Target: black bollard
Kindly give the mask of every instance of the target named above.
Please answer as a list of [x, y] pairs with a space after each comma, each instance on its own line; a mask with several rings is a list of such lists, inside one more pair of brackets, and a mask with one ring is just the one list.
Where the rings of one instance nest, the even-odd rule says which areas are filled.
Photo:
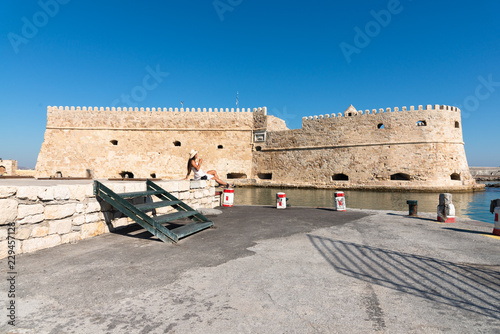
[[418, 212], [418, 201], [414, 200], [408, 200], [407, 203], [409, 206], [409, 215], [412, 216], [417, 216]]

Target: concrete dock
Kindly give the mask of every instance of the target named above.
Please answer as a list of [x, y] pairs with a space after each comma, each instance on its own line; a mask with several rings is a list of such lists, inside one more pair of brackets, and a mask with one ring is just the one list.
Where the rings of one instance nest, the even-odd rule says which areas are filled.
[[[203, 231], [173, 244], [164, 244], [136, 226], [119, 232], [18, 256], [16, 260], [16, 327], [8, 325], [6, 305], [8, 282], [3, 279], [0, 333], [441, 333], [500, 333], [500, 238], [491, 236], [493, 225], [460, 218], [453, 224], [437, 224], [435, 215], [423, 214], [419, 217], [409, 217], [406, 212], [355, 210], [336, 212], [329, 208], [288, 208], [284, 210], [260, 206], [235, 206], [212, 218], [216, 228]], [[0, 265], [7, 280], [7, 259], [2, 259]]]

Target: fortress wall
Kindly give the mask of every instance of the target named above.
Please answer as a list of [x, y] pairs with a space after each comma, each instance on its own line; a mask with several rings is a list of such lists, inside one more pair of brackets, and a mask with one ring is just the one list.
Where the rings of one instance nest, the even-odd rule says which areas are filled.
[[[345, 145], [374, 144], [396, 142], [428, 142], [432, 141], [447, 142], [463, 142], [460, 115], [460, 111], [451, 111], [431, 109], [432, 110], [396, 111], [373, 114], [361, 114], [354, 116], [331, 117], [317, 116], [304, 119], [302, 127], [299, 131], [281, 132], [270, 132], [267, 137], [266, 148], [288, 148], [296, 146]], [[416, 126], [419, 121], [425, 122], [427, 126]], [[377, 128], [381, 124], [385, 125], [383, 129]], [[458, 128], [455, 127], [455, 122], [458, 122]]]
[[265, 127], [265, 109], [259, 108], [250, 113], [248, 108], [244, 112], [194, 111], [135, 111], [77, 110], [49, 107], [46, 133], [37, 162], [37, 177], [50, 177], [61, 171], [63, 177], [81, 177], [92, 176], [97, 178], [120, 177], [120, 173], [127, 172], [133, 173], [135, 178], [149, 178], [153, 173], [159, 178], [183, 178], [186, 174], [187, 160], [191, 149], [196, 149], [204, 160], [202, 167], [205, 170], [216, 169], [224, 179], [227, 173], [245, 174], [250, 178], [252, 155], [251, 146], [253, 129], [256, 123]]
[[[358, 111], [352, 106], [343, 114], [320, 115], [303, 118], [302, 129], [288, 130], [283, 120], [267, 115], [267, 108], [236, 110], [194, 109], [181, 110], [163, 109], [77, 108], [49, 107], [46, 135], [37, 163], [37, 176], [53, 176], [58, 172], [71, 177], [91, 176], [97, 178], [119, 177], [125, 173], [130, 173], [137, 178], [181, 178], [185, 177], [188, 152], [195, 148], [204, 159], [203, 170], [216, 169], [222, 178], [248, 178], [260, 183], [329, 187], [444, 189], [466, 190], [475, 186], [467, 165], [462, 134], [460, 111], [457, 107], [428, 105], [415, 107]], [[408, 178], [408, 180], [391, 180], [391, 178]], [[338, 180], [339, 176], [348, 177], [348, 180]]]
[[[31, 185], [7, 186], [0, 185], [0, 259], [7, 257], [8, 245], [8, 240], [15, 240], [16, 254], [26, 253], [67, 243], [72, 243], [118, 229], [135, 223], [108, 204], [97, 200], [93, 193], [93, 185], [90, 181], [88, 184], [61, 184], [45, 185], [38, 184], [46, 181], [31, 181]], [[194, 182], [184, 181], [161, 181], [157, 184], [194, 208], [212, 208], [219, 205], [219, 200], [215, 195], [214, 181], [198, 181]], [[144, 191], [146, 187], [145, 182], [105, 182], [114, 192], [125, 192]], [[159, 214], [168, 213], [158, 211]]]
[[[341, 188], [346, 187], [368, 187], [389, 188], [393, 187], [412, 188], [467, 188], [474, 184], [467, 165], [462, 136], [460, 112], [457, 108], [436, 106], [425, 110], [391, 111], [379, 113], [369, 113], [338, 117], [311, 117], [303, 120], [303, 129], [288, 131], [268, 132], [266, 141], [255, 154], [254, 160], [255, 174], [272, 173], [272, 182], [293, 185], [301, 184]], [[391, 175], [400, 173], [407, 174], [411, 181], [391, 180]], [[332, 175], [343, 174], [348, 176], [348, 181], [332, 180]], [[459, 175], [460, 180], [452, 180], [450, 175], [455, 173]], [[420, 121], [425, 122], [426, 126], [417, 126]], [[378, 128], [378, 124], [384, 124], [384, 129]]]

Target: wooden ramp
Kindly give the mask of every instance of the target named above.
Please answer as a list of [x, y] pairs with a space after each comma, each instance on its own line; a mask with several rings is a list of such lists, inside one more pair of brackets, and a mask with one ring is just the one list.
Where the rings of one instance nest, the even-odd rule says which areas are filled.
[[[176, 242], [182, 238], [212, 226], [214, 223], [204, 216], [190, 207], [186, 204], [151, 181], [152, 180], [146, 180], [147, 190], [142, 192], [120, 193], [116, 193], [98, 181], [94, 181], [94, 194], [111, 205], [136, 222], [141, 226], [164, 242]], [[158, 216], [151, 216], [147, 214], [148, 211], [167, 206], [174, 208], [176, 212]], [[171, 229], [166, 228], [163, 224], [183, 218], [190, 218], [193, 222]], [[131, 199], [145, 197], [148, 196], [155, 196], [159, 201], [133, 205]]]

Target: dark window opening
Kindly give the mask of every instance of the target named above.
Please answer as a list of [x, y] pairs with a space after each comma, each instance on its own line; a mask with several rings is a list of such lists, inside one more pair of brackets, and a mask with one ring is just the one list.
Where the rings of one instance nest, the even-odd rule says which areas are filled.
[[377, 128], [380, 129], [384, 129], [385, 127], [383, 123], [381, 123], [377, 125]]
[[181, 142], [179, 141], [175, 141], [173, 142], [174, 146], [179, 147], [181, 146]]
[[335, 181], [348, 181], [349, 179], [349, 177], [347, 175], [343, 174], [335, 174], [332, 176], [332, 180]]
[[246, 179], [247, 177], [247, 175], [243, 173], [228, 173], [227, 175], [227, 179]]
[[223, 149], [223, 145], [218, 145], [217, 148], [219, 149]]
[[256, 146], [255, 149], [257, 151], [261, 151], [262, 149], [262, 147], [260, 146]]
[[124, 179], [134, 178], [134, 174], [131, 172], [129, 172], [125, 171], [118, 174]]
[[427, 125], [426, 121], [422, 120], [420, 121], [419, 121], [415, 124], [418, 126], [427, 126]]
[[411, 176], [407, 174], [403, 173], [399, 173], [391, 175], [391, 180], [400, 181], [409, 181], [411, 180]]
[[454, 173], [450, 175], [452, 181], [453, 180], [460, 181], [461, 179], [461, 178], [460, 174], [456, 173]]
[[156, 173], [151, 173], [150, 176], [151, 178], [156, 179], [157, 178]]
[[116, 140], [111, 140], [110, 142], [111, 144], [116, 146], [117, 144], [118, 146], [118, 141]]
[[258, 173], [257, 176], [259, 179], [266, 180], [271, 180], [272, 178], [272, 173]]
[[458, 121], [456, 121], [455, 124], [455, 128], [460, 128], [460, 125]]

